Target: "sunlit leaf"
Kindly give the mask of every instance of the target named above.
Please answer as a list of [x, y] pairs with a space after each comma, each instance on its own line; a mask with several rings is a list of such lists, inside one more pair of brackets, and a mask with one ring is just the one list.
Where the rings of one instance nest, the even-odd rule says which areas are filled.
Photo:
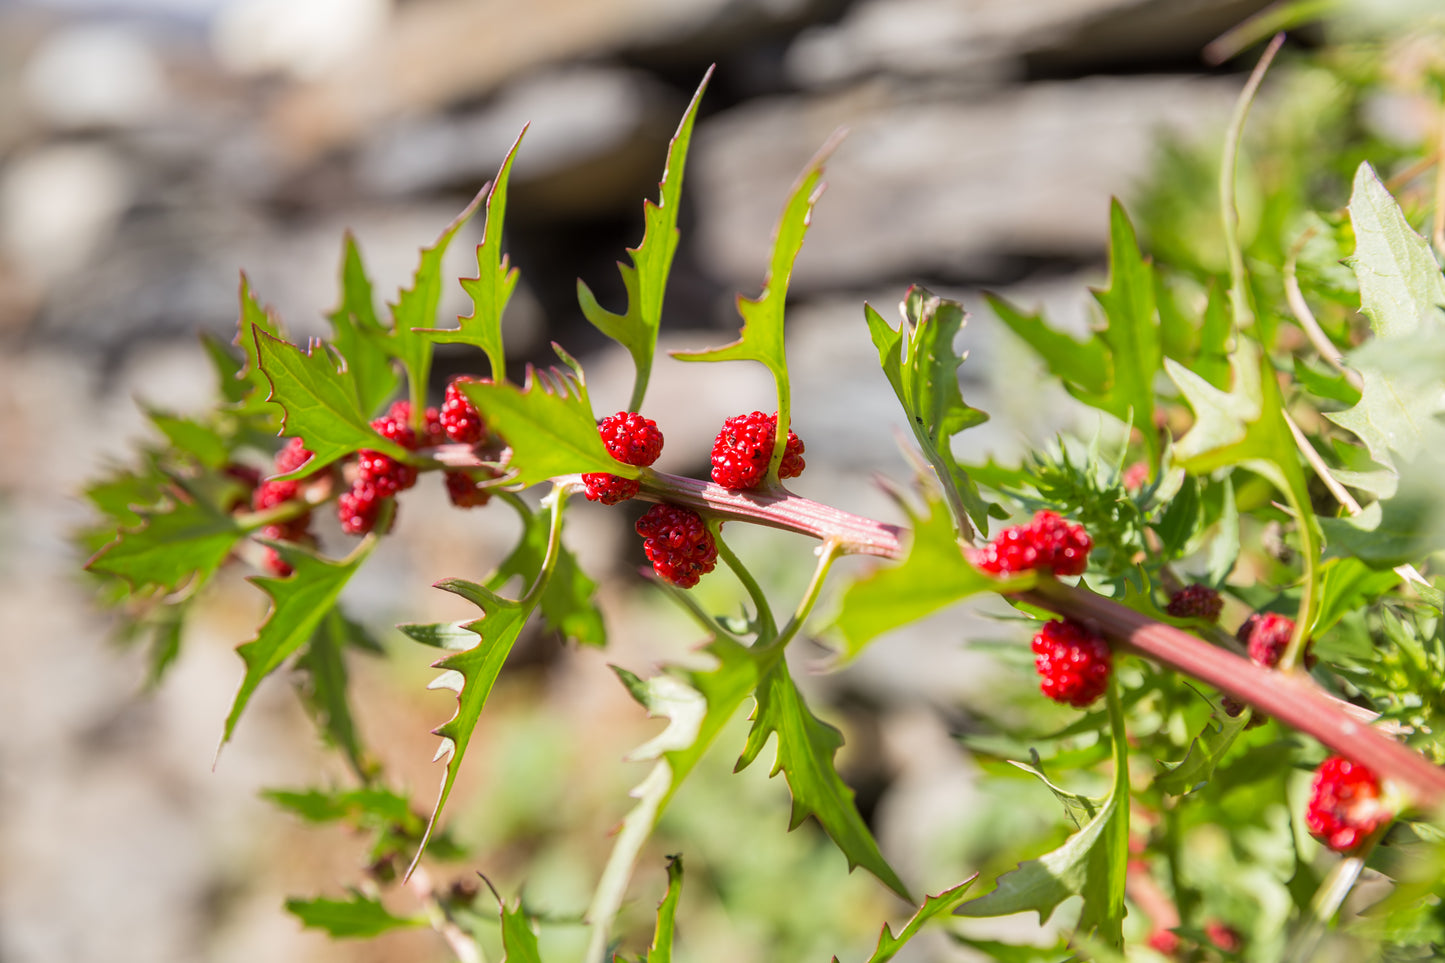
[[501, 936], [504, 955], [502, 963], [542, 963], [536, 934], [530, 918], [524, 911], [519, 901], [515, 908], [509, 909], [504, 903], [501, 907]]
[[300, 920], [305, 927], [325, 930], [332, 938], [371, 938], [394, 929], [427, 925], [423, 917], [398, 917], [391, 913], [378, 901], [353, 890], [350, 900], [338, 900], [319, 898], [309, 900], [291, 899], [286, 901], [286, 909]]
[[179, 495], [158, 507], [135, 509], [142, 521], [138, 527], [121, 531], [86, 564], [89, 570], [122, 577], [136, 590], [154, 586], [172, 592], [183, 583], [195, 580], [199, 583], [207, 581], [246, 532], [231, 515], [204, 500]]
[[670, 855], [667, 864], [668, 885], [665, 895], [659, 906], [653, 940], [647, 956], [647, 963], [671, 963], [677, 906], [680, 898], [683, 876], [683, 865], [681, 855]]
[[355, 723], [348, 698], [348, 674], [343, 654], [354, 634], [361, 631], [360, 627], [348, 620], [339, 608], [332, 607], [296, 662], [296, 668], [305, 674], [302, 692], [307, 706], [325, 740], [343, 753], [359, 777], [366, 780], [370, 771]]
[[399, 378], [393, 364], [388, 333], [375, 314], [372, 285], [367, 275], [355, 238], [348, 231], [344, 240], [340, 279], [341, 291], [339, 304], [328, 316], [332, 328], [335, 347], [345, 361], [359, 408], [363, 414], [372, 415], [395, 393]]
[[1445, 279], [1427, 241], [1413, 230], [1396, 203], [1368, 163], [1361, 163], [1355, 174], [1349, 209], [1357, 243], [1351, 263], [1359, 283], [1362, 313], [1366, 314], [1377, 337], [1393, 338], [1439, 329], [1445, 302]]
[[[566, 638], [581, 644], [600, 647], [606, 644], [606, 630], [595, 597], [597, 584], [581, 570], [574, 554], [564, 546], [559, 545], [552, 572], [540, 600], [539, 606], [544, 622]], [[520, 575], [524, 584], [530, 584], [540, 572], [546, 556], [550, 531], [550, 522], [548, 513], [525, 511], [524, 516], [524, 531], [511, 553], [487, 581], [488, 587], [497, 592], [512, 578]]]
[[900, 949], [904, 946], [929, 922], [940, 916], [950, 914], [963, 900], [968, 889], [975, 880], [976, 876], [968, 879], [935, 895], [928, 896], [923, 904], [898, 934], [894, 936], [889, 926], [885, 923], [874, 953], [865, 963], [883, 963], [894, 958]]

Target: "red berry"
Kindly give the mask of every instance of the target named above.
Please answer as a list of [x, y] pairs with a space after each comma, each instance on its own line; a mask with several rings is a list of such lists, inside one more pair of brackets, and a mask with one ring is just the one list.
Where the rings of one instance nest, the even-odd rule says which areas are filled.
[[1241, 949], [1243, 942], [1240, 933], [1232, 927], [1216, 920], [1205, 924], [1205, 935], [1220, 949], [1228, 953], [1236, 953]]
[[288, 480], [272, 480], [263, 482], [253, 491], [252, 498], [253, 509], [259, 511], [275, 507], [296, 497], [299, 490], [299, 482]]
[[636, 523], [636, 532], [644, 538], [644, 551], [659, 576], [680, 587], [689, 588], [697, 584], [701, 576], [713, 570], [717, 559], [717, 549], [712, 536], [700, 516], [690, 509], [669, 504], [655, 504]]
[[1339, 756], [1331, 756], [1320, 765], [1313, 779], [1306, 817], [1307, 830], [1332, 850], [1343, 853], [1351, 851], [1392, 817], [1381, 800], [1381, 788], [1378, 778], [1370, 769]]
[[[395, 438], [391, 439], [409, 448], [428, 447], [446, 443], [447, 437], [441, 423], [439, 410], [435, 407], [427, 407], [424, 412], [425, 426], [422, 435], [416, 435], [413, 427], [412, 434], [415, 444], [407, 445]], [[396, 400], [389, 408], [384, 418], [403, 426], [409, 426], [411, 422], [411, 403], [406, 400]], [[373, 421], [372, 425], [382, 434], [387, 434]]]
[[413, 450], [419, 447], [417, 436], [408, 422], [410, 417], [410, 406], [408, 402], [398, 401], [393, 404], [386, 415], [371, 422], [371, 427], [383, 437], [409, 450]]
[[618, 504], [635, 496], [640, 489], [640, 482], [635, 479], [629, 479], [608, 473], [583, 473], [582, 478], [585, 485], [585, 498], [608, 505]]
[[992, 574], [1013, 574], [1037, 568], [1048, 568], [1056, 575], [1079, 575], [1085, 571], [1092, 541], [1081, 525], [1068, 522], [1052, 511], [1039, 511], [1029, 524], [1005, 528], [989, 543], [970, 554], [975, 567]]
[[440, 423], [446, 434], [452, 441], [469, 444], [479, 444], [486, 436], [486, 429], [479, 412], [459, 387], [467, 383], [475, 383], [482, 380], [471, 376], [458, 376], [448, 385], [439, 416]]
[[1055, 701], [1081, 708], [1088, 706], [1104, 693], [1111, 668], [1111, 650], [1103, 638], [1081, 624], [1071, 620], [1053, 620], [1045, 624], [1032, 641], [1036, 667], [1042, 680], [1041, 689], [1046, 696]]
[[398, 461], [380, 452], [364, 449], [358, 452], [358, 484], [363, 481], [372, 484], [383, 497], [393, 496], [400, 491], [411, 487], [416, 483], [417, 472], [414, 467]]
[[[311, 516], [309, 512], [287, 521], [264, 526], [260, 531], [261, 537], [278, 541], [315, 543], [309, 531]], [[284, 560], [274, 548], [266, 546], [262, 561], [263, 567], [276, 576], [283, 577], [289, 576], [293, 571], [292, 566]]]
[[1276, 667], [1285, 650], [1295, 627], [1294, 620], [1276, 613], [1256, 613], [1249, 616], [1236, 633], [1238, 640], [1246, 645], [1251, 661], [1268, 668]]
[[299, 468], [311, 458], [312, 453], [305, 448], [301, 437], [288, 439], [287, 444], [276, 453], [274, 463], [276, 475], [287, 474]]
[[1165, 929], [1157, 929], [1151, 933], [1147, 940], [1147, 944], [1156, 951], [1167, 956], [1171, 956], [1178, 951], [1181, 942], [1179, 936], [1171, 930]]
[[[599, 434], [610, 455], [625, 464], [643, 467], [651, 465], [661, 453], [663, 438], [654, 421], [633, 412], [619, 412], [602, 420], [598, 426]], [[640, 488], [640, 482], [608, 473], [585, 473], [582, 477], [586, 486], [585, 495], [589, 500], [611, 505], [632, 498]]]
[[454, 506], [467, 508], [484, 506], [490, 501], [491, 491], [466, 471], [445, 471], [444, 475], [449, 497]]
[[[715, 440], [711, 455], [713, 481], [725, 488], [739, 490], [754, 488], [764, 479], [772, 454], [777, 431], [777, 415], [756, 411], [727, 419]], [[807, 465], [802, 456], [805, 450], [803, 442], [790, 429], [786, 442], [784, 456], [779, 467], [779, 478], [787, 478], [799, 476]]]
[[1191, 584], [1174, 593], [1170, 598], [1166, 610], [1169, 615], [1178, 618], [1191, 618], [1216, 623], [1222, 610], [1223, 600], [1218, 591], [1206, 585], [1200, 584]]
[[337, 501], [337, 513], [342, 528], [347, 534], [358, 535], [366, 534], [374, 529], [387, 497], [371, 482], [359, 479], [350, 490], [341, 494]]

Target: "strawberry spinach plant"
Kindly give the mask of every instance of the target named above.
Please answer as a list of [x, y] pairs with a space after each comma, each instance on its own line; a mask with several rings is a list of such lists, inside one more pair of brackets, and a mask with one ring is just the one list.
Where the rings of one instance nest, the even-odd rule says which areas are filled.
[[[556, 364], [510, 379], [501, 321], [519, 274], [502, 249], [509, 179], [521, 136], [492, 181], [423, 254], [411, 284], [380, 315], [357, 243], [346, 239], [330, 340], [296, 344], [243, 278], [236, 346], [207, 341], [222, 397], [202, 416], [151, 415], [163, 439], [86, 492], [104, 519], [85, 536], [98, 592], [122, 610], [126, 633], [148, 639], [156, 678], [177, 656], [187, 620], [225, 566], [252, 566], [271, 611], [239, 652], [243, 677], [228, 710], [217, 707], [225, 746], [265, 680], [288, 665], [309, 679], [303, 691], [322, 738], [348, 762], [352, 786], [269, 792], [278, 806], [312, 822], [348, 824], [373, 838], [366, 872], [348, 893], [289, 901], [301, 922], [344, 938], [430, 925], [459, 960], [541, 961], [548, 928], [586, 926], [584, 959], [672, 959], [687, 852], [645, 878], [660, 900], [651, 941], [615, 926], [648, 838], [714, 744], [746, 770], [769, 745], [793, 801], [787, 825], [759, 826], [736, 846], [756, 847], [812, 818], [845, 858], [913, 908], [907, 922], [884, 925], [868, 963], [891, 959], [927, 925], [996, 959], [1311, 959], [1322, 938], [1375, 948], [1388, 959], [1429, 959], [1445, 945], [1440, 811], [1445, 802], [1445, 592], [1431, 566], [1442, 546], [1437, 481], [1445, 395], [1445, 275], [1414, 223], [1418, 194], [1402, 206], [1366, 159], [1350, 172], [1346, 207], [1311, 210], [1300, 193], [1292, 210], [1242, 242], [1235, 191], [1239, 133], [1276, 41], [1247, 86], [1229, 134], [1216, 203], [1226, 255], [1217, 264], [1183, 250], [1177, 265], [1147, 258], [1123, 205], [1110, 209], [1108, 284], [1095, 292], [1099, 325], [1082, 341], [1000, 297], [988, 304], [1080, 406], [1100, 411], [1097, 432], [1056, 437], [1016, 465], [962, 460], [954, 440], [989, 417], [964, 401], [958, 376], [964, 307], [916, 286], [904, 295], [897, 321], [864, 304], [861, 323], [912, 430], [913, 480], [894, 489], [904, 527], [796, 496], [783, 483], [805, 472], [809, 450], [794, 432], [785, 322], [789, 278], [820, 196], [832, 140], [807, 164], [783, 204], [761, 295], [740, 300], [737, 340], [663, 363], [760, 362], [773, 378], [769, 410], [742, 410], [717, 430], [708, 479], [654, 471], [668, 419], [647, 407], [688, 150], [704, 80], [669, 146], [658, 201], [645, 203], [645, 235], [620, 269], [627, 300], [613, 311], [578, 282], [584, 317], [631, 356], [635, 376], [625, 411], [596, 411], [582, 366], [558, 344]], [[594, 583], [561, 539], [569, 514], [589, 500], [633, 518], [656, 584], [694, 622], [706, 661], [645, 676], [618, 665], [615, 682], [668, 727], [630, 757], [650, 762], [585, 906], [560, 920], [498, 895], [482, 861], [447, 832], [448, 803], [489, 699], [525, 626], [537, 621], [578, 646], [607, 645]], [[1021, 644], [994, 647], [1025, 685], [1065, 708], [997, 714], [964, 736], [989, 786], [1036, 778], [1059, 803], [1053, 846], [1003, 843], [991, 866], [957, 866], [957, 884], [924, 898], [887, 860], [834, 761], [844, 738], [806, 699], [785, 654], [802, 634], [821, 636], [844, 665], [897, 629], [978, 595], [1006, 601]], [[455, 693], [455, 712], [436, 727], [442, 786], [429, 805], [402, 792], [360, 741], [346, 665], [376, 642], [339, 601], [380, 540], [406, 523], [407, 490], [442, 483], [458, 510], [515, 513], [517, 543], [494, 573], [437, 584], [477, 607], [474, 619], [400, 625], [407, 637], [436, 651], [437, 686]], [[755, 574], [729, 543], [741, 526], [767, 526], [815, 543], [813, 575], [794, 597]], [[442, 254], [473, 215], [485, 219], [468, 314], [451, 327], [438, 321]], [[432, 352], [441, 343], [476, 351], [478, 374], [456, 378], [430, 408]], [[1052, 927], [1016, 945], [982, 937], [965, 920], [1030, 912]], [[815, 612], [836, 561], [852, 554], [878, 561], [839, 590], [827, 617]], [[742, 614], [717, 612], [689, 590], [703, 579], [735, 581]], [[728, 744], [729, 723], [750, 712], [743, 744]], [[1369, 880], [1370, 906], [1345, 902], [1361, 877]]]

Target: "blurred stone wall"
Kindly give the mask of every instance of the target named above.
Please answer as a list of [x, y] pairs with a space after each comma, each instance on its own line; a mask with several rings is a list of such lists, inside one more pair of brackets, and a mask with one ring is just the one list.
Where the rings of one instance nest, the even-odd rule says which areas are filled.
[[[797, 426], [813, 466], [797, 490], [857, 511], [892, 517], [870, 474], [906, 475], [890, 430], [898, 424], [860, 315], [865, 298], [887, 315], [913, 281], [976, 304], [978, 287], [1001, 289], [1076, 326], [1085, 323], [1083, 285], [1100, 279], [1110, 194], [1126, 194], [1147, 168], [1159, 129], [1214, 137], [1242, 81], [1234, 68], [1207, 68], [1198, 53], [1208, 40], [1265, 4], [1257, 0], [95, 0], [11, 1], [0, 9], [0, 626], [0, 961], [442, 958], [427, 935], [333, 948], [279, 911], [282, 895], [347, 880], [350, 864], [312, 851], [253, 795], [263, 785], [315, 783], [318, 761], [285, 684], [272, 680], [213, 776], [210, 754], [241, 667], [230, 649], [253, 629], [259, 600], [243, 583], [221, 591], [220, 615], [194, 631], [174, 678], [155, 695], [139, 695], [140, 657], [107, 644], [105, 620], [88, 607], [66, 531], [86, 518], [78, 487], [145, 429], [136, 401], [187, 410], [206, 404], [212, 387], [194, 332], [233, 332], [238, 268], [297, 335], [319, 334], [334, 293], [342, 231], [353, 231], [383, 296], [407, 279], [418, 254], [492, 174], [525, 122], [531, 124], [515, 167], [506, 246], [523, 273], [508, 332], [516, 362], [549, 362], [552, 339], [583, 357], [600, 411], [623, 404], [630, 373], [575, 308], [578, 276], [612, 307], [622, 300], [613, 262], [641, 238], [641, 200], [655, 194], [668, 138], [706, 67], [716, 63], [687, 168], [681, 244], [666, 305], [665, 346], [720, 342], [737, 331], [733, 297], [760, 290], [773, 223], [795, 174], [836, 127], [847, 126], [793, 282], [790, 339]], [[824, 684], [864, 707], [877, 755], [854, 764], [885, 846], [914, 878], [946, 883], [909, 859], [910, 839], [926, 837], [927, 801], [961, 778], [941, 725], [905, 708], [908, 700], [947, 705], [979, 683], [955, 622], [894, 642], [887, 656]], [[771, 386], [751, 367], [661, 365], [648, 404], [670, 438], [663, 468], [696, 473], [721, 418], [771, 403]], [[363, 604], [377, 618], [453, 618], [424, 586], [441, 575], [478, 574], [497, 548], [450, 537], [444, 506], [418, 501]], [[1007, 455], [1026, 426], [1049, 423], [1008, 372], [1020, 355], [979, 315], [966, 332], [965, 396], [1000, 416], [968, 441]], [[408, 679], [360, 678], [376, 698], [404, 703], [377, 737], [416, 787], [432, 785], [429, 735], [446, 707], [421, 695], [424, 659]], [[595, 572], [624, 574], [641, 560], [617, 516], [577, 512], [578, 548]], [[617, 648], [607, 658], [642, 669], [664, 653], [637, 631], [618, 630], [635, 601], [608, 596]], [[449, 276], [472, 274], [480, 217], [448, 256]], [[459, 351], [442, 357], [437, 379], [480, 363]], [[588, 710], [635, 717], [625, 698]], [[453, 285], [442, 317], [470, 309]]]

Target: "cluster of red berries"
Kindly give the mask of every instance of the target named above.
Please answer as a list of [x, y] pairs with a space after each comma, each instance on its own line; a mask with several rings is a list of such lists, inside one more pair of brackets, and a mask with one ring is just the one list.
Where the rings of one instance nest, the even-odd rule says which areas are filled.
[[[759, 411], [727, 419], [716, 437], [711, 453], [711, 477], [716, 484], [731, 490], [754, 489], [763, 481], [772, 457], [778, 430], [776, 413], [769, 415]], [[789, 478], [799, 476], [806, 466], [803, 456], [805, 449], [803, 442], [790, 430], [787, 437], [784, 454], [779, 466], [779, 478]]]
[[[301, 489], [301, 483], [295, 480], [271, 479], [258, 483], [252, 493], [252, 508], [258, 511], [274, 508], [297, 497]], [[311, 512], [307, 511], [288, 520], [263, 526], [260, 533], [265, 538], [277, 541], [315, 544], [310, 532]], [[273, 475], [284, 475], [302, 466], [311, 456], [300, 438], [292, 438], [275, 454]], [[274, 548], [267, 546], [263, 557], [262, 566], [272, 574], [282, 577], [290, 575], [293, 569]]]
[[718, 552], [713, 538], [699, 514], [687, 508], [668, 504], [655, 504], [637, 521], [635, 529], [644, 539], [644, 550], [656, 573], [664, 579], [682, 588], [690, 588], [715, 567]]
[[1034, 569], [1049, 569], [1056, 575], [1080, 575], [1085, 571], [1092, 541], [1081, 525], [1069, 523], [1052, 511], [1039, 511], [1029, 524], [1006, 528], [986, 545], [970, 553], [970, 561], [980, 570], [996, 575], [1014, 574]]
[[1339, 756], [1331, 756], [1320, 765], [1314, 776], [1305, 820], [1308, 831], [1332, 850], [1342, 853], [1351, 852], [1393, 816], [1381, 799], [1381, 785], [1376, 775], [1366, 767]]
[[1219, 592], [1211, 587], [1201, 584], [1190, 584], [1172, 594], [1165, 610], [1171, 617], [1197, 619], [1211, 623], [1217, 623], [1223, 608], [1223, 599]]
[[[1265, 668], [1273, 668], [1277, 666], [1295, 630], [1295, 621], [1279, 613], [1252, 613], [1237, 630], [1236, 638], [1247, 647], [1248, 655], [1252, 662]], [[1244, 704], [1229, 696], [1221, 698], [1221, 706], [1230, 717], [1238, 716], [1245, 708]], [[1306, 667], [1312, 667], [1315, 661], [1313, 653], [1309, 652], [1307, 639], [1304, 660]], [[1262, 724], [1268, 718], [1256, 713], [1250, 722], [1251, 726]]]
[[1088, 706], [1105, 692], [1112, 664], [1112, 654], [1108, 643], [1098, 634], [1082, 624], [1072, 620], [1053, 620], [1044, 624], [1032, 641], [1036, 668], [1041, 678], [1041, 689], [1044, 695], [1057, 702], [1080, 708]]
[[[639, 467], [648, 467], [656, 461], [663, 447], [663, 437], [655, 422], [634, 412], [619, 412], [602, 420], [597, 427], [608, 453], [622, 463]], [[640, 489], [640, 481], [608, 473], [584, 473], [582, 477], [585, 487], [585, 498], [611, 505], [633, 498]]]

